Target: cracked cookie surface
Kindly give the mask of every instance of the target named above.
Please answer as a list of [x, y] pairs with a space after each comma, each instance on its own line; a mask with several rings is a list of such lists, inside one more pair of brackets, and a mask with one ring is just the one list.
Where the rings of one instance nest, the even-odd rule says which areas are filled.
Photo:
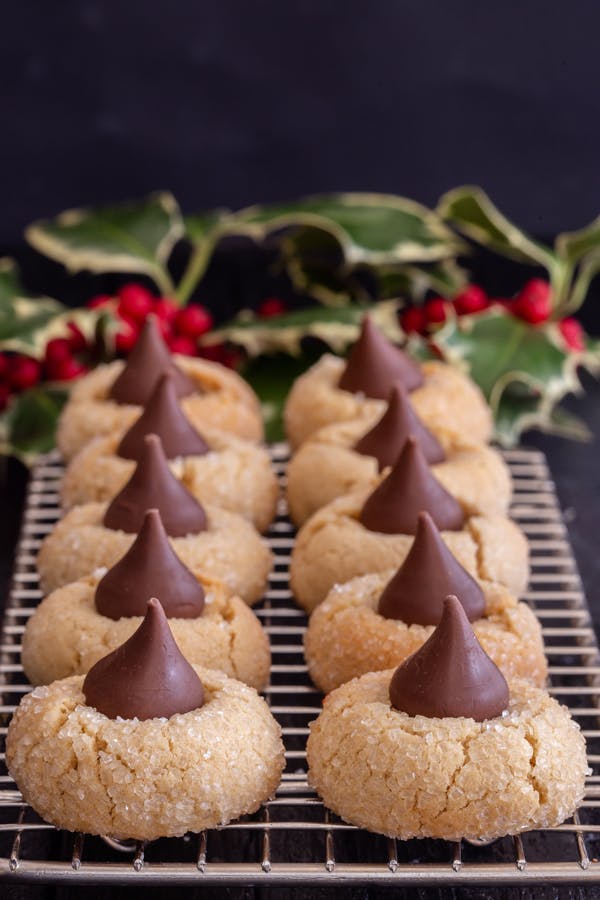
[[[140, 627], [143, 616], [125, 617], [115, 620], [100, 614], [95, 607], [94, 596], [100, 574], [61, 587], [45, 598], [28, 621], [23, 639], [22, 661], [25, 672], [32, 684], [44, 684], [76, 674], [86, 674], [93, 664], [125, 642]], [[257, 618], [243, 601], [230, 595], [221, 584], [202, 579], [205, 592], [205, 605], [202, 615], [197, 618], [169, 618], [169, 625], [177, 645], [189, 662], [222, 672], [259, 690], [264, 687], [268, 679], [271, 658], [268, 638]]]
[[[263, 441], [264, 432], [258, 399], [248, 384], [236, 373], [217, 363], [183, 356], [173, 356], [174, 363], [198, 386], [200, 392], [181, 399], [181, 406], [190, 422], [200, 431], [205, 424], [252, 441]], [[116, 403], [108, 398], [112, 385], [123, 369], [124, 363], [118, 360], [105, 365], [101, 365], [83, 377], [73, 386], [69, 400], [60, 416], [57, 429], [57, 444], [64, 459], [69, 460], [94, 437], [126, 431], [140, 415], [143, 408], [133, 405]]]
[[[201, 580], [203, 575], [223, 582], [231, 593], [241, 597], [245, 602], [251, 605], [260, 599], [265, 589], [272, 562], [272, 555], [267, 545], [250, 523], [238, 515], [208, 504], [205, 508], [208, 520], [208, 530], [183, 537], [168, 538], [172, 548], [185, 565]], [[102, 523], [107, 507], [106, 503], [89, 503], [72, 508], [56, 525], [51, 533], [44, 539], [38, 555], [37, 564], [43, 591], [48, 593], [63, 585], [76, 581], [102, 567], [110, 568], [125, 554], [137, 535], [104, 527]]]
[[[285, 431], [292, 447], [297, 447], [315, 431], [331, 423], [359, 419], [365, 415], [372, 421], [382, 415], [386, 407], [386, 402], [341, 390], [337, 386], [345, 366], [345, 360], [326, 353], [318, 362], [296, 380], [287, 398], [284, 411]], [[470, 379], [455, 368], [437, 361], [422, 362], [424, 384], [410, 393], [410, 399], [415, 411], [426, 427], [439, 438], [443, 435], [468, 435], [471, 440], [482, 443], [491, 440], [493, 422], [490, 411], [480, 390]]]
[[534, 828], [558, 825], [573, 813], [583, 796], [587, 765], [584, 737], [566, 709], [540, 689], [520, 679], [509, 680], [511, 699], [507, 715], [481, 722], [468, 718], [429, 719], [423, 716], [412, 717], [391, 707], [388, 694], [393, 669], [361, 676], [337, 689], [325, 699], [322, 713], [311, 725], [307, 748], [310, 782], [330, 809], [352, 824], [396, 838], [492, 839]]
[[75, 676], [35, 689], [23, 698], [9, 726], [6, 742], [7, 765], [26, 801], [47, 821], [66, 830], [151, 841], [162, 836], [176, 836], [222, 825], [241, 815], [255, 811], [277, 788], [284, 763], [281, 731], [265, 703], [253, 689], [216, 671], [194, 666], [205, 688], [205, 706], [167, 719], [110, 719], [87, 705], [81, 689], [84, 676]]
[[[414, 540], [412, 535], [371, 532], [357, 520], [369, 490], [340, 497], [315, 513], [299, 530], [292, 554], [290, 569], [291, 588], [299, 604], [310, 612], [320, 603], [335, 584], [341, 584], [356, 576], [396, 568], [403, 562]], [[503, 584], [517, 597], [524, 591], [529, 576], [528, 549], [526, 538], [514, 522], [502, 516], [471, 516], [466, 521], [462, 531], [441, 531], [444, 541], [463, 567], [478, 578]]]
[[[433, 632], [435, 626], [409, 625], [399, 620], [386, 618], [377, 612], [378, 599], [396, 570], [361, 576], [332, 588], [325, 600], [312, 613], [304, 639], [305, 654], [310, 676], [319, 689], [326, 693], [357, 676], [399, 665], [403, 660], [418, 650]], [[481, 646], [507, 677], [525, 677], [540, 687], [547, 677], [547, 664], [538, 620], [526, 604], [517, 601], [504, 586], [480, 580], [486, 603], [486, 616], [471, 623]]]
[[[379, 417], [375, 416], [354, 421], [337, 423], [318, 430], [303, 443], [292, 457], [287, 469], [287, 496], [291, 519], [300, 526], [316, 511], [338, 497], [362, 489], [374, 489], [391, 469], [387, 468], [379, 473], [376, 458], [355, 452], [353, 447], [370, 429]], [[498, 452], [486, 446], [445, 432], [438, 437], [447, 458], [441, 463], [431, 466], [431, 471], [446, 490], [456, 498], [467, 515], [506, 515], [511, 497], [511, 483], [509, 471]]]
[[[168, 460], [170, 470], [202, 504], [211, 504], [241, 515], [261, 531], [266, 529], [274, 517], [279, 491], [278, 484], [268, 453], [265, 449], [220, 430], [204, 426], [201, 431], [211, 450], [205, 455]], [[118, 456], [117, 450], [123, 433], [94, 439], [80, 450], [68, 465], [61, 486], [61, 498], [64, 509], [83, 503], [109, 501], [121, 490], [135, 469], [135, 462]]]

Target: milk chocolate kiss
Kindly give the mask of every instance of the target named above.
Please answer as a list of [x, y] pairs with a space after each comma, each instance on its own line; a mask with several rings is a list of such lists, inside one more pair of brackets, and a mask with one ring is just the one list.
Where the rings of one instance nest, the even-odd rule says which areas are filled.
[[114, 651], [97, 662], [87, 674], [82, 688], [87, 704], [112, 719], [118, 718], [146, 720], [161, 717], [168, 718], [176, 714], [189, 712], [202, 706], [204, 702], [204, 690], [198, 675], [181, 653], [173, 637], [161, 605], [157, 599], [150, 599], [143, 622], [130, 638]]
[[448, 596], [444, 603], [442, 618], [438, 626], [423, 646], [396, 669], [390, 682], [389, 697], [393, 707], [411, 716], [422, 715], [430, 718], [465, 717], [482, 721], [500, 716], [509, 704], [509, 688], [501, 672], [480, 646], [461, 604], [455, 596]]
[[139, 460], [144, 450], [144, 439], [147, 434], [154, 433], [160, 437], [164, 453], [167, 459], [188, 456], [200, 456], [209, 452], [209, 448], [201, 436], [186, 418], [179, 405], [172, 372], [167, 372], [159, 378], [141, 416], [133, 424], [123, 437], [117, 449], [117, 454], [125, 459]]
[[192, 573], [179, 559], [169, 544], [158, 509], [146, 510], [142, 527], [133, 544], [120, 561], [107, 572], [97, 585], [95, 596], [96, 609], [102, 615], [115, 620], [125, 617], [142, 616], [146, 613], [148, 598], [155, 594], [161, 597], [163, 608], [168, 618], [198, 618], [202, 613], [204, 606], [204, 590]]
[[374, 427], [363, 436], [353, 448], [359, 454], [371, 456], [377, 459], [380, 471], [395, 462], [407, 438], [411, 434], [417, 439], [426, 460], [430, 465], [442, 462], [445, 458], [443, 449], [433, 434], [427, 430], [414, 411], [405, 389], [401, 383], [396, 383], [392, 388], [388, 401], [388, 406], [384, 414]]
[[437, 625], [441, 620], [445, 596], [449, 594], [457, 595], [470, 622], [481, 617], [485, 614], [485, 598], [479, 585], [461, 565], [444, 543], [430, 515], [422, 511], [418, 517], [418, 525], [416, 535], [408, 555], [379, 598], [378, 613], [386, 618], [400, 620], [409, 625]]
[[358, 519], [368, 530], [386, 533], [416, 534], [420, 511], [428, 511], [439, 530], [460, 530], [464, 523], [464, 515], [459, 504], [432, 475], [415, 438], [411, 435], [407, 439], [401, 453], [391, 471], [367, 499]]
[[109, 398], [119, 404], [146, 405], [160, 375], [167, 371], [173, 371], [175, 391], [178, 397], [183, 397], [195, 392], [197, 389], [193, 382], [175, 365], [158, 331], [153, 316], [149, 316], [146, 321], [122, 371], [113, 384], [109, 393]]
[[198, 502], [177, 479], [168, 468], [159, 437], [153, 434], [144, 438], [144, 450], [130, 479], [108, 506], [103, 521], [104, 526], [110, 529], [134, 533], [140, 532], [146, 510], [152, 508], [158, 508], [166, 533], [171, 537], [180, 537], [205, 530], [207, 526], [206, 516], [202, 507]]
[[414, 390], [424, 382], [419, 365], [400, 349], [390, 342], [373, 323], [367, 314], [363, 320], [359, 339], [354, 345], [348, 357], [346, 365], [338, 384], [338, 388], [354, 393], [360, 392], [371, 398], [386, 399], [394, 382], [401, 381], [408, 391]]

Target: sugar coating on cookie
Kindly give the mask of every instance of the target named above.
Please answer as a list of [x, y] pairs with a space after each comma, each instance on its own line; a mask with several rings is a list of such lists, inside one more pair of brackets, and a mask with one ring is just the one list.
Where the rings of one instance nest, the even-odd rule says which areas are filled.
[[[337, 386], [346, 364], [344, 360], [326, 353], [318, 362], [296, 380], [286, 401], [284, 415], [286, 434], [292, 447], [297, 447], [315, 431], [332, 423], [359, 419], [363, 416], [381, 416], [385, 408], [385, 400], [374, 399], [342, 390]], [[468, 434], [473, 441], [486, 443], [492, 436], [492, 417], [481, 391], [470, 379], [455, 368], [437, 361], [429, 361], [421, 364], [424, 383], [409, 394], [416, 412], [425, 425], [439, 438], [444, 434]]]
[[[95, 662], [128, 639], [141, 624], [142, 616], [129, 616], [114, 620], [100, 614], [95, 607], [94, 594], [99, 578], [96, 574], [57, 589], [45, 598], [28, 621], [23, 639], [22, 661], [25, 672], [32, 684], [44, 684], [76, 674], [85, 674]], [[223, 672], [260, 690], [268, 680], [271, 659], [268, 639], [258, 620], [245, 603], [237, 597], [231, 597], [221, 584], [207, 582], [205, 586], [205, 607], [202, 615], [195, 619], [169, 618], [169, 625], [179, 649], [190, 662]]]
[[[290, 571], [291, 588], [299, 604], [310, 612], [320, 603], [335, 584], [341, 584], [356, 576], [398, 567], [405, 558], [413, 541], [413, 536], [406, 534], [385, 534], [368, 530], [357, 520], [369, 491], [364, 490], [338, 498], [314, 514], [299, 530], [292, 556]], [[529, 575], [527, 540], [516, 524], [503, 516], [469, 516], [461, 531], [444, 531], [442, 537], [452, 553], [469, 572], [479, 578], [504, 584], [516, 597], [524, 591]]]
[[12, 720], [6, 739], [7, 766], [25, 799], [44, 819], [63, 829], [146, 841], [219, 826], [254, 810], [276, 790], [285, 763], [280, 729], [265, 703], [253, 689], [222, 674], [195, 665], [205, 690], [205, 704], [199, 709], [167, 719], [110, 719], [86, 705], [82, 690], [83, 676], [74, 676], [37, 689], [24, 697]]
[[[203, 425], [209, 425], [252, 441], [260, 441], [265, 437], [258, 399], [248, 384], [235, 372], [219, 364], [206, 360], [174, 355], [173, 362], [198, 386], [198, 392], [182, 398], [181, 406], [190, 422], [201, 432]], [[83, 377], [73, 386], [69, 400], [59, 419], [57, 430], [57, 444], [64, 458], [68, 460], [94, 437], [121, 432], [129, 427], [141, 414], [142, 406], [116, 403], [108, 398], [111, 387], [124, 368], [124, 361], [118, 360], [98, 367]]]
[[[353, 447], [370, 428], [364, 419], [330, 425], [315, 432], [301, 445], [290, 461], [287, 472], [287, 498], [291, 517], [296, 524], [301, 525], [315, 512], [339, 496], [359, 490], [373, 490], [389, 470], [379, 474], [375, 457], [359, 454]], [[507, 466], [496, 451], [480, 443], [472, 443], [455, 435], [444, 434], [439, 437], [447, 459], [431, 467], [436, 478], [459, 502], [467, 515], [506, 515], [511, 498], [511, 482]]]
[[[169, 539], [177, 555], [194, 574], [222, 581], [232, 593], [239, 596], [250, 605], [258, 601], [264, 592], [272, 561], [272, 555], [265, 541], [260, 537], [251, 524], [238, 515], [219, 508], [206, 505], [208, 528], [201, 533]], [[107, 528], [102, 524], [107, 507], [105, 503], [88, 503], [73, 508], [59, 521], [53, 530], [43, 541], [37, 561], [43, 592], [49, 593], [58, 587], [75, 581], [102, 567], [111, 567], [126, 553], [135, 538], [134, 534]]]
[[[342, 684], [368, 672], [384, 670], [398, 664], [420, 648], [433, 632], [433, 625], [409, 625], [399, 620], [386, 618], [377, 612], [379, 597], [394, 574], [394, 569], [379, 573], [364, 575], [333, 587], [324, 601], [312, 613], [304, 639], [305, 654], [310, 676], [319, 689], [327, 694]], [[472, 622], [476, 636], [486, 652], [507, 677], [523, 677], [540, 687], [547, 678], [547, 666], [539, 622], [527, 605], [517, 601], [502, 585], [481, 581], [485, 599], [485, 617]]]
[[557, 826], [573, 813], [583, 796], [587, 765], [584, 737], [566, 708], [525, 680], [509, 680], [511, 701], [506, 715], [478, 723], [468, 718], [440, 718], [412, 717], [390, 707], [389, 685], [393, 670], [363, 675], [337, 689], [326, 698], [321, 716], [311, 725], [307, 749], [310, 782], [330, 809], [352, 824], [398, 839], [429, 837], [456, 840], [464, 838], [488, 840], [534, 828]]
[[[252, 443], [220, 430], [204, 426], [202, 432], [211, 450], [203, 456], [173, 459], [169, 461], [169, 469], [201, 503], [218, 506], [241, 515], [261, 531], [266, 529], [274, 517], [279, 493], [278, 483], [266, 450]], [[135, 469], [135, 462], [117, 456], [121, 433], [94, 439], [78, 452], [67, 467], [61, 486], [61, 501], [65, 510], [82, 503], [109, 501], [120, 491]]]

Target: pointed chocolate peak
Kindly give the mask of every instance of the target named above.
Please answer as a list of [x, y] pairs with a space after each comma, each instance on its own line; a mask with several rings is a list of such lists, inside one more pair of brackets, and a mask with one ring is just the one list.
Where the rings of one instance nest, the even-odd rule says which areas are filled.
[[173, 372], [167, 372], [159, 378], [142, 414], [124, 435], [116, 452], [121, 458], [139, 460], [144, 450], [144, 439], [147, 434], [154, 433], [160, 437], [164, 453], [168, 459], [187, 456], [200, 456], [209, 452], [209, 447], [185, 416], [179, 404], [175, 388]]
[[354, 393], [361, 392], [370, 398], [386, 399], [394, 382], [401, 381], [409, 392], [424, 383], [419, 364], [388, 340], [374, 324], [369, 315], [364, 316], [360, 336], [349, 354], [346, 365], [338, 384], [339, 388]]
[[145, 513], [147, 509], [155, 508], [159, 510], [166, 533], [171, 537], [180, 537], [205, 530], [207, 526], [205, 512], [198, 502], [177, 479], [170, 470], [164, 455], [159, 436], [152, 434], [144, 438], [144, 450], [130, 479], [120, 492], [112, 501], [106, 511], [103, 523], [105, 527], [130, 533], [138, 533], [142, 527]]
[[184, 397], [196, 391], [196, 386], [173, 362], [168, 350], [159, 333], [153, 316], [149, 316], [146, 321], [121, 373], [113, 384], [108, 397], [119, 404], [146, 405], [160, 375], [167, 371], [173, 371], [175, 391], [178, 397]]
[[457, 595], [470, 622], [482, 617], [485, 611], [485, 598], [479, 585], [459, 563], [444, 543], [430, 515], [422, 511], [418, 517], [418, 525], [415, 539], [406, 558], [379, 598], [378, 613], [386, 618], [400, 620], [409, 625], [437, 625], [441, 620], [445, 596], [449, 594]]
[[204, 606], [204, 590], [192, 573], [179, 559], [170, 546], [158, 509], [146, 510], [142, 527], [132, 546], [119, 562], [107, 572], [97, 585], [95, 596], [96, 609], [102, 615], [115, 620], [125, 617], [145, 615], [148, 598], [155, 594], [161, 596], [164, 611], [169, 618], [198, 618], [202, 613]]
[[432, 475], [414, 436], [410, 434], [397, 461], [390, 472], [366, 500], [359, 517], [360, 522], [369, 530], [387, 533], [415, 534], [420, 511], [428, 511], [439, 530], [460, 530], [464, 523], [464, 515], [459, 504]]
[[389, 689], [391, 706], [412, 716], [421, 715], [431, 718], [464, 717], [482, 721], [500, 716], [509, 704], [509, 691], [507, 683], [499, 669], [483, 650], [474, 633], [461, 604], [455, 596], [448, 596], [444, 603], [442, 619], [433, 633], [421, 648], [401, 664], [392, 676]]
[[360, 454], [375, 457], [378, 462], [380, 471], [395, 462], [409, 434], [414, 434], [429, 465], [442, 462], [445, 458], [444, 451], [435, 437], [423, 424], [414, 411], [406, 390], [400, 382], [396, 382], [390, 392], [387, 409], [380, 420], [355, 445], [354, 450]]
[[173, 637], [160, 602], [154, 598], [149, 600], [143, 622], [130, 638], [114, 651], [101, 659], [90, 669], [83, 683], [83, 691], [87, 704], [112, 719], [118, 718], [147, 720], [152, 718], [168, 717], [197, 709], [204, 704], [204, 690], [199, 677], [181, 653]]

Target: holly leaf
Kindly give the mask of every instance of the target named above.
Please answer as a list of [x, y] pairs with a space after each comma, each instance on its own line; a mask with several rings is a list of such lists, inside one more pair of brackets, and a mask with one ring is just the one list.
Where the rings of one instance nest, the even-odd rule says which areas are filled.
[[478, 315], [455, 318], [436, 334], [435, 341], [444, 358], [466, 370], [482, 390], [490, 404], [495, 421], [497, 439], [502, 443], [513, 445], [523, 430], [531, 427], [581, 437], [585, 431], [566, 412], [557, 410], [557, 404], [567, 393], [580, 391], [580, 384], [576, 371], [578, 365], [591, 366], [600, 361], [599, 349], [590, 345], [582, 353], [572, 352], [565, 347], [556, 325], [532, 326], [514, 317], [498, 306]]
[[241, 373], [259, 397], [265, 428], [266, 439], [271, 442], [284, 440], [283, 411], [286, 397], [294, 382], [318, 357], [318, 353], [303, 352], [300, 356], [294, 357], [280, 353], [248, 360]]
[[198, 244], [203, 242], [210, 238], [219, 227], [226, 222], [229, 216], [229, 211], [224, 208], [218, 208], [204, 213], [188, 215], [184, 217], [183, 223], [185, 231], [185, 235], [191, 243]]
[[62, 264], [72, 273], [85, 269], [94, 272], [123, 272], [148, 275], [165, 294], [173, 291], [173, 285], [166, 266], [174, 244], [183, 236], [183, 224], [176, 200], [170, 193], [157, 193], [143, 200], [97, 209], [77, 209], [65, 211], [54, 219], [39, 221], [29, 226], [25, 234], [30, 244], [41, 253]]
[[474, 186], [464, 186], [449, 191], [440, 198], [436, 211], [441, 218], [451, 223], [460, 232], [476, 243], [480, 244], [501, 255], [522, 262], [542, 267], [548, 272], [553, 289], [554, 304], [558, 307], [565, 299], [569, 288], [572, 272], [572, 266], [568, 260], [523, 232], [502, 215], [482, 189]]
[[432, 291], [444, 297], [453, 297], [468, 283], [468, 274], [453, 260], [448, 259], [429, 264], [393, 266], [379, 266], [374, 272], [377, 285], [377, 295], [382, 299], [397, 297], [409, 297], [414, 301], [422, 301], [428, 291]]
[[347, 263], [376, 265], [393, 261], [420, 261], [447, 258], [465, 249], [462, 243], [434, 212], [406, 198], [389, 195], [347, 193], [304, 198], [291, 203], [249, 207], [234, 214], [229, 220], [228, 228], [249, 236], [256, 240], [263, 240], [269, 233], [290, 228], [314, 228], [323, 230], [335, 238]]
[[0, 418], [0, 452], [5, 455], [14, 455], [30, 466], [39, 454], [49, 452], [55, 445], [55, 434], [58, 418], [68, 396], [68, 390], [52, 385], [42, 386], [24, 392], [13, 399], [8, 409]]
[[299, 356], [302, 351], [302, 338], [313, 337], [322, 340], [336, 352], [341, 353], [358, 338], [362, 317], [368, 311], [374, 321], [391, 339], [399, 341], [402, 335], [397, 322], [397, 305], [395, 301], [385, 301], [367, 307], [362, 305], [354, 304], [336, 308], [312, 307], [269, 318], [260, 318], [248, 310], [244, 311], [229, 324], [211, 333], [203, 341], [208, 344], [224, 341], [229, 341], [244, 348], [250, 357], [279, 352]]

